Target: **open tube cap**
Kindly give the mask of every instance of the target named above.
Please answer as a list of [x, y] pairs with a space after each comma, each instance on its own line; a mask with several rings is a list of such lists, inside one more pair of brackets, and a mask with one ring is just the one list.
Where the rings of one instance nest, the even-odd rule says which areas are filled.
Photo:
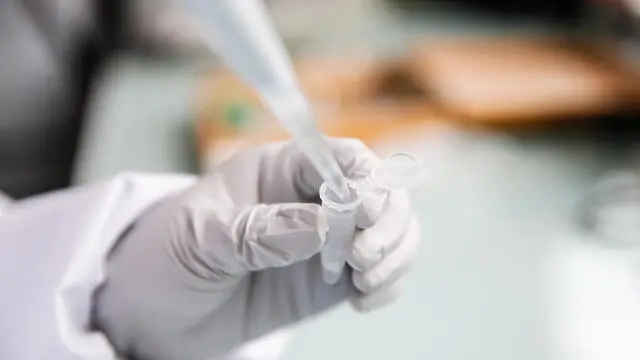
[[377, 185], [387, 190], [398, 190], [410, 188], [416, 185], [424, 179], [424, 168], [422, 162], [411, 155], [406, 153], [398, 152], [392, 154], [385, 159], [380, 166], [373, 171], [372, 176]]
[[347, 187], [349, 191], [347, 199], [341, 199], [335, 191], [325, 182], [321, 186], [319, 190], [319, 196], [322, 202], [322, 206], [327, 208], [330, 210], [340, 212], [354, 212], [361, 202], [357, 188], [353, 183], [347, 181]]

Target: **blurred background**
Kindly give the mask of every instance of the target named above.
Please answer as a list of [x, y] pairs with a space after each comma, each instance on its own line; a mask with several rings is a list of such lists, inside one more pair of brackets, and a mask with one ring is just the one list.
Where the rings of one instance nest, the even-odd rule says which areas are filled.
[[[403, 299], [390, 308], [368, 316], [357, 315], [346, 306], [297, 329], [285, 359], [442, 359], [453, 360], [640, 359], [640, 270], [636, 248], [640, 241], [640, 5], [634, 0], [270, 0], [267, 4], [293, 58], [304, 88], [316, 107], [320, 127], [331, 135], [359, 137], [381, 154], [402, 149], [421, 157], [430, 170], [428, 180], [411, 194], [424, 228], [425, 243]], [[197, 26], [188, 15], [164, 2], [146, 2], [139, 9], [147, 35], [146, 46], [120, 50], [107, 65], [93, 90], [75, 162], [74, 182], [80, 184], [105, 179], [123, 171], [181, 172], [205, 173], [243, 147], [287, 137], [257, 100], [253, 92], [228, 73], [202, 43]]]

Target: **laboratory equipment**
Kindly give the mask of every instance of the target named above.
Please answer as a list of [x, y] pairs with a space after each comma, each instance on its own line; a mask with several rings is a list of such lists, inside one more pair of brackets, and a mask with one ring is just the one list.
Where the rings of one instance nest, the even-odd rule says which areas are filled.
[[322, 201], [322, 208], [327, 219], [328, 229], [326, 241], [321, 253], [321, 262], [323, 269], [323, 280], [330, 284], [335, 284], [339, 279], [344, 269], [346, 257], [350, 242], [353, 238], [356, 230], [356, 211], [361, 202], [361, 194], [373, 192], [383, 195], [390, 191], [407, 189], [416, 185], [424, 178], [424, 168], [422, 163], [410, 154], [397, 152], [389, 156], [363, 180], [357, 183], [353, 182], [348, 182], [349, 193], [347, 198], [339, 198], [326, 183], [321, 186], [319, 194]]
[[[385, 159], [380, 166], [376, 168], [368, 179], [367, 186], [375, 186], [379, 189], [387, 191], [407, 189], [417, 185], [424, 178], [424, 168], [422, 163], [414, 157], [407, 153], [398, 152], [392, 154]], [[367, 190], [372, 191], [369, 187]]]
[[361, 200], [356, 187], [350, 182], [346, 182], [349, 190], [347, 198], [340, 198], [325, 182], [321, 185], [319, 193], [322, 203], [322, 210], [325, 214], [328, 226], [328, 231], [325, 243], [321, 253], [321, 262], [323, 270], [323, 277], [324, 281], [330, 284], [335, 284], [339, 279], [344, 269], [349, 242], [354, 236], [356, 228], [356, 212]]
[[263, 0], [187, 0], [191, 11], [198, 16], [205, 31], [202, 35], [210, 47], [237, 76], [255, 90], [263, 103], [274, 115], [291, 135], [299, 148], [310, 160], [323, 179], [335, 192], [338, 197], [347, 199], [349, 190], [341, 170], [333, 156], [326, 141], [321, 135], [317, 127], [312, 109], [301, 89], [286, 50], [272, 23]]

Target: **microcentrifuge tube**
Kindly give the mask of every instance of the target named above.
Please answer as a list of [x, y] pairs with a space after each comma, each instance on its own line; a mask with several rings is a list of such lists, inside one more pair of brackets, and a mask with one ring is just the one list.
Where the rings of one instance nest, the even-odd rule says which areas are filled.
[[349, 191], [346, 201], [342, 199], [325, 183], [322, 183], [319, 194], [322, 201], [322, 209], [326, 217], [328, 226], [328, 231], [325, 244], [321, 252], [321, 262], [323, 270], [323, 277], [324, 281], [330, 284], [335, 284], [339, 279], [343, 271], [345, 265], [349, 242], [353, 238], [356, 228], [356, 211], [361, 202], [360, 198], [355, 187], [352, 183], [347, 183]]
[[409, 154], [403, 153], [394, 153], [388, 157], [363, 181], [357, 186], [349, 182], [349, 196], [345, 201], [337, 196], [326, 183], [321, 186], [319, 195], [322, 201], [322, 208], [327, 219], [328, 229], [326, 241], [321, 253], [321, 262], [323, 269], [323, 279], [330, 284], [335, 284], [339, 279], [344, 269], [348, 247], [356, 232], [356, 211], [361, 202], [361, 194], [367, 192], [384, 192], [407, 189], [416, 185], [422, 180], [424, 171], [422, 163]]

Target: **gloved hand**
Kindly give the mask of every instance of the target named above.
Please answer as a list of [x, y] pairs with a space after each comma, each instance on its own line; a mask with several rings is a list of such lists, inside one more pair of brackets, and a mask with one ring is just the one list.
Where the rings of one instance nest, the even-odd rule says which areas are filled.
[[[107, 284], [96, 294], [95, 323], [123, 355], [139, 360], [161, 360], [165, 359], [202, 360], [221, 355], [246, 342], [319, 313], [347, 299], [360, 311], [368, 311], [389, 303], [398, 297], [404, 275], [410, 268], [420, 240], [418, 223], [412, 215], [407, 194], [403, 192], [365, 197], [358, 214], [358, 230], [351, 245], [348, 261], [352, 268], [335, 286], [324, 283], [318, 254], [323, 246], [327, 227], [320, 207], [315, 202], [322, 180], [304, 155], [292, 143], [279, 143], [249, 149], [238, 154], [220, 166], [216, 171], [182, 194], [165, 200], [145, 214], [123, 237], [108, 259]], [[358, 140], [329, 139], [330, 146], [346, 176], [355, 179], [366, 177], [380, 160]]]

